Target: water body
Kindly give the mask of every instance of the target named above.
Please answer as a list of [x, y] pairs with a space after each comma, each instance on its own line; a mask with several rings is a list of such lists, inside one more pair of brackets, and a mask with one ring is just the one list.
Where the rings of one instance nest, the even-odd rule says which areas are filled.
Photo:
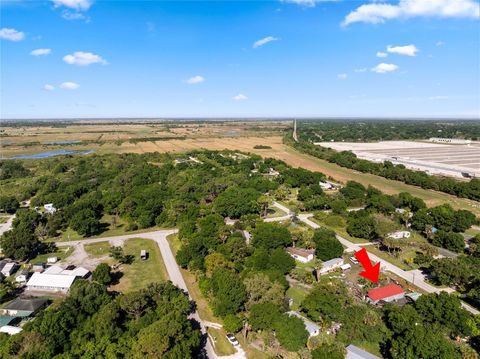
[[61, 140], [63, 141], [58, 141], [46, 142], [46, 144], [54, 145], [69, 144], [73, 144], [80, 143], [83, 141], [79, 140]]
[[56, 150], [58, 151], [53, 151], [40, 153], [29, 155], [23, 155], [7, 158], [3, 158], [6, 159], [39, 159], [57, 156], [68, 155], [85, 155], [95, 152], [92, 150], [85, 151], [65, 150]]

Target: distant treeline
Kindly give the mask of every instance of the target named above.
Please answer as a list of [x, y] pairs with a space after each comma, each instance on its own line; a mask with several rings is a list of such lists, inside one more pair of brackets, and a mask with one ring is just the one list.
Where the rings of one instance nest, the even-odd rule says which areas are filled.
[[400, 181], [410, 185], [418, 186], [424, 189], [430, 189], [447, 193], [460, 197], [480, 201], [480, 179], [473, 179], [468, 182], [463, 182], [448, 178], [444, 178], [430, 175], [422, 171], [417, 171], [408, 169], [403, 165], [395, 165], [389, 161], [385, 161], [381, 164], [358, 158], [355, 154], [350, 151], [345, 151], [339, 152], [304, 141], [296, 142], [291, 141], [294, 148], [300, 151], [338, 165], [344, 167], [352, 169], [360, 172], [374, 174], [388, 179]]
[[427, 120], [420, 121], [406, 120], [368, 120], [320, 121], [316, 121], [302, 121], [297, 124], [301, 127], [301, 137], [314, 142], [329, 141], [344, 141], [365, 142], [385, 140], [400, 140], [427, 139], [432, 137], [453, 138], [476, 140], [480, 139], [480, 121], [469, 120], [457, 121], [448, 120], [439, 121]]

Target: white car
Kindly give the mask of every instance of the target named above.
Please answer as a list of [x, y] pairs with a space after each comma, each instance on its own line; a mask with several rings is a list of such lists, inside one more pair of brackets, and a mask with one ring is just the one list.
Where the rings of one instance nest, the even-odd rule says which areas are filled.
[[229, 342], [234, 346], [238, 346], [239, 344], [238, 340], [236, 338], [233, 334], [227, 334], [226, 337]]
[[357, 259], [353, 256], [348, 259], [354, 264], [358, 264], [359, 263]]

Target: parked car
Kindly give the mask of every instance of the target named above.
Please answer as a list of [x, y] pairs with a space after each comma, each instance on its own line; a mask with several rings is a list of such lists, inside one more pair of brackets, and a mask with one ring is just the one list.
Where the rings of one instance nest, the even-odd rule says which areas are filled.
[[227, 340], [234, 346], [238, 346], [239, 344], [238, 340], [236, 338], [233, 334], [230, 333], [226, 335]]
[[354, 264], [358, 264], [359, 263], [357, 259], [353, 256], [348, 259]]

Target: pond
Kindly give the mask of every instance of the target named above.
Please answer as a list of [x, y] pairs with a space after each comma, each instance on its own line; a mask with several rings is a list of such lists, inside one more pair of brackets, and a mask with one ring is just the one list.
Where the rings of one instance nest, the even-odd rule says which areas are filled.
[[85, 155], [95, 152], [92, 150], [83, 151], [67, 150], [55, 150], [57, 151], [52, 151], [48, 152], [38, 153], [30, 155], [21, 155], [13, 157], [7, 158], [2, 158], [5, 159], [39, 159], [57, 156], [66, 155]]

